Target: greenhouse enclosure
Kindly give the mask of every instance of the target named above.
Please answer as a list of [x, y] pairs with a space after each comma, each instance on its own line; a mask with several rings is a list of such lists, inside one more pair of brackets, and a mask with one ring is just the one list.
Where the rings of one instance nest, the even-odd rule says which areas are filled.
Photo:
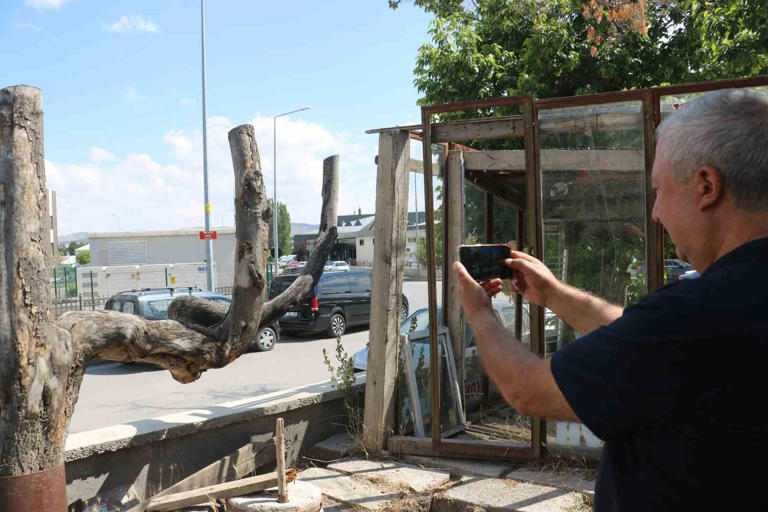
[[[745, 79], [727, 80], [561, 98], [535, 99], [527, 95], [421, 107], [422, 124], [369, 130], [379, 135], [376, 238], [388, 239], [386, 244], [377, 244], [374, 259], [374, 287], [364, 426], [374, 441], [396, 453], [472, 457], [538, 458], [545, 452], [597, 459], [603, 443], [582, 424], [523, 417], [505, 402], [483, 370], [456, 295], [457, 283], [450, 269], [461, 244], [504, 243], [541, 259], [560, 280], [624, 307], [679, 276], [665, 269], [665, 261], [674, 261], [673, 249], [661, 225], [651, 219], [654, 197], [650, 179], [655, 152], [655, 130], [663, 118], [691, 98], [710, 90], [749, 87], [768, 93], [768, 75]], [[399, 299], [402, 282], [405, 238], [402, 228], [408, 200], [409, 173], [423, 175], [423, 203], [426, 214], [426, 248], [429, 307], [428, 331], [406, 326], [405, 333], [386, 313]], [[552, 312], [523, 300], [507, 283], [492, 307], [508, 330], [541, 357], [549, 355], [581, 336]], [[442, 279], [442, 295], [437, 297], [437, 280]]]

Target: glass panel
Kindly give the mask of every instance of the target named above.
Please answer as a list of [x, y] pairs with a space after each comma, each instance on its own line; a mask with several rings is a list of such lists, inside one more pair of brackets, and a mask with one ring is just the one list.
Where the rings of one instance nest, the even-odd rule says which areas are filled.
[[173, 299], [165, 299], [161, 300], [147, 301], [147, 308], [151, 318], [158, 319], [167, 319], [168, 315], [167, 310], [169, 306]]
[[[560, 280], [624, 307], [635, 302], [647, 292], [646, 272], [644, 129], [641, 102], [634, 101], [602, 105], [574, 107], [540, 111], [539, 119], [544, 262]], [[551, 421], [546, 423], [548, 445], [577, 450], [600, 447], [600, 441], [581, 424]], [[545, 335], [549, 352], [553, 351], [581, 336], [550, 311], [545, 311]]]
[[[431, 437], [430, 352], [428, 339], [429, 318], [427, 282], [426, 220], [425, 178], [422, 168], [412, 174], [409, 184], [409, 203], [408, 226], [405, 251], [406, 255], [405, 275], [414, 279], [404, 291], [408, 297], [411, 313], [401, 324], [401, 333], [407, 335], [412, 342], [411, 349], [415, 377], [426, 437]], [[443, 146], [432, 145], [432, 192], [435, 224], [436, 272], [438, 277], [442, 275], [443, 244], [443, 172], [445, 158]], [[404, 355], [400, 353], [396, 391], [396, 431], [402, 435], [414, 435], [413, 408], [405, 372]], [[450, 389], [444, 351], [440, 351], [441, 367], [441, 396], [444, 400], [441, 425], [444, 430], [456, 424], [456, 408], [446, 404], [445, 399]], [[410, 158], [420, 163], [423, 159], [422, 142], [411, 139], [410, 144]], [[441, 312], [441, 281], [437, 281], [436, 287], [438, 314], [438, 325], [442, 325]]]

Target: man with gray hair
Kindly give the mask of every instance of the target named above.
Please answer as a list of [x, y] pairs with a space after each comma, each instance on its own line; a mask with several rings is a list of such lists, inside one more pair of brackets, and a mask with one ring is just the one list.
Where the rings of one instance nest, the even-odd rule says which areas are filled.
[[521, 414], [568, 421], [581, 421], [604, 442], [596, 489], [595, 510], [768, 510], [768, 500], [761, 467], [768, 452], [768, 412], [762, 401], [768, 357], [768, 96], [747, 88], [707, 93], [683, 105], [660, 125], [651, 182], [656, 194], [652, 217], [664, 225], [681, 259], [687, 260], [702, 274], [699, 279], [675, 281], [624, 309], [558, 281], [539, 260], [517, 251], [507, 263], [514, 271], [513, 285], [528, 301], [549, 308], [583, 336], [542, 360], [509, 336], [494, 314], [488, 299], [502, 289], [500, 279], [477, 284], [459, 262], [453, 266], [460, 282], [460, 298], [487, 372], [507, 399]]

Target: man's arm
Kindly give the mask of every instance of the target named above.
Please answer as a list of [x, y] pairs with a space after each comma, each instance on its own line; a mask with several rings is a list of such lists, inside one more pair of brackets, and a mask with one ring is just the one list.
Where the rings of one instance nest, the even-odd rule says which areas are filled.
[[[545, 307], [553, 311], [578, 332], [585, 335], [601, 326], [609, 324], [618, 318], [623, 314], [623, 309], [588, 293], [560, 282], [542, 262], [524, 252], [512, 251], [512, 259], [507, 260], [507, 265], [515, 271], [512, 283], [518, 293], [522, 294], [529, 302]], [[490, 297], [495, 287], [484, 286]], [[498, 291], [501, 287], [501, 280], [493, 280], [498, 282]]]
[[567, 402], [555, 380], [550, 367], [550, 358], [542, 359], [528, 350], [517, 340], [513, 339], [494, 314], [487, 297], [480, 286], [467, 274], [465, 268], [456, 269], [461, 287], [461, 298], [485, 369], [504, 397], [520, 414], [544, 418], [568, 421], [581, 421]]

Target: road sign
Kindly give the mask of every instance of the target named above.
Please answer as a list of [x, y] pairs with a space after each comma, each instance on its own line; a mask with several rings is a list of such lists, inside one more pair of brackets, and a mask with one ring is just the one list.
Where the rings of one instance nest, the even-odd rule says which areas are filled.
[[217, 239], [217, 232], [215, 231], [200, 231], [199, 234], [199, 238], [202, 240], [213, 239], [213, 240]]

